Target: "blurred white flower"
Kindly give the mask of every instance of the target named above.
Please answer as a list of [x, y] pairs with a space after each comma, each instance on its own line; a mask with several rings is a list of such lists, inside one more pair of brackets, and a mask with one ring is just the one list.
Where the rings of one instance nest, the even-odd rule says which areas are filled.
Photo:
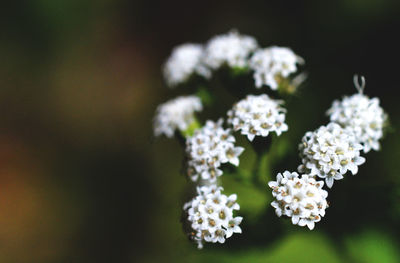
[[211, 74], [210, 70], [202, 64], [202, 60], [204, 51], [203, 46], [199, 44], [191, 44], [189, 43], [178, 46], [173, 49], [172, 53], [164, 65], [163, 71], [165, 80], [170, 87], [173, 87], [187, 81], [192, 74], [197, 74], [206, 78], [210, 78]]
[[193, 232], [191, 233], [191, 237], [198, 245], [199, 250], [203, 247], [203, 242], [224, 243], [226, 238], [231, 237], [233, 233], [241, 233], [241, 229], [238, 225], [242, 222], [242, 217], [233, 217], [233, 211], [240, 208], [236, 201], [236, 195], [226, 196], [220, 192], [224, 189], [215, 185], [198, 187], [197, 188], [197, 196], [185, 204], [183, 208], [187, 213]]
[[158, 106], [155, 117], [153, 123], [155, 136], [159, 136], [162, 134], [170, 138], [173, 137], [176, 130], [184, 131], [188, 128], [191, 123], [195, 121], [194, 113], [202, 110], [202, 105], [201, 101], [198, 97], [194, 96], [181, 96], [166, 102]]
[[305, 174], [300, 177], [296, 172], [291, 173], [286, 170], [283, 174], [279, 173], [276, 181], [270, 181], [268, 184], [272, 190], [272, 194], [275, 199], [271, 204], [275, 209], [276, 213], [279, 217], [283, 215], [291, 217], [292, 223], [296, 225], [303, 226], [307, 225], [311, 231], [314, 227], [316, 222], [319, 222], [325, 214], [325, 210], [328, 206], [326, 199], [328, 195], [327, 191], [322, 189], [324, 182], [322, 181], [316, 181], [311, 175]]
[[218, 168], [224, 163], [230, 163], [236, 166], [239, 166], [239, 155], [243, 152], [244, 148], [242, 147], [235, 147], [234, 143], [235, 139], [232, 135], [230, 129], [223, 129], [222, 124], [222, 119], [216, 123], [212, 121], [207, 121], [205, 126], [200, 129], [196, 130], [193, 136], [187, 139], [186, 144], [186, 150], [188, 157], [188, 175], [193, 181], [197, 181], [198, 179], [207, 180], [212, 183], [216, 182], [218, 176], [222, 175], [222, 171]]
[[240, 130], [241, 134], [246, 135], [251, 142], [255, 136], [261, 136], [265, 137], [269, 135], [270, 132], [275, 132], [278, 136], [283, 132], [287, 131], [288, 127], [285, 121], [285, 109], [281, 107], [282, 102], [280, 101], [269, 98], [265, 93], [261, 95], [249, 95], [244, 99], [236, 103], [231, 110], [227, 112], [228, 118], [228, 123], [232, 125], [234, 130], [236, 131]]
[[253, 37], [242, 35], [235, 31], [232, 31], [228, 33], [223, 35], [218, 35], [209, 40], [206, 46], [204, 59], [204, 63], [209, 67], [213, 69], [217, 69], [226, 63], [229, 67], [236, 67], [243, 68], [248, 66], [248, 57], [258, 46], [256, 41]]
[[278, 47], [274, 46], [269, 48], [261, 49], [257, 50], [253, 55], [250, 60], [250, 67], [254, 72], [253, 77], [254, 75], [255, 85], [258, 89], [265, 85], [269, 86], [273, 90], [277, 90], [279, 83], [279, 78], [282, 77], [286, 78], [291, 74], [297, 71], [296, 63], [304, 63], [303, 59], [295, 54], [291, 49], [283, 47]]
[[356, 140], [354, 134], [342, 128], [337, 123], [330, 123], [326, 126], [322, 126], [314, 132], [307, 132], [302, 139], [302, 142], [299, 146], [300, 154], [303, 164], [299, 166], [299, 172], [305, 172], [325, 179], [327, 186], [331, 188], [335, 180], [343, 179], [343, 176], [349, 169], [354, 176], [358, 171], [358, 166], [365, 162], [365, 158], [360, 156], [360, 150], [364, 148]]
[[361, 93], [357, 93], [349, 97], [344, 97], [341, 101], [335, 100], [327, 113], [330, 117], [331, 122], [335, 122], [339, 124], [344, 128], [351, 130], [355, 135], [356, 140], [363, 145], [363, 151], [367, 154], [371, 149], [376, 150], [380, 149], [379, 139], [383, 136], [383, 127], [386, 119], [386, 115], [381, 107], [380, 107], [378, 98], [373, 98], [371, 99]]

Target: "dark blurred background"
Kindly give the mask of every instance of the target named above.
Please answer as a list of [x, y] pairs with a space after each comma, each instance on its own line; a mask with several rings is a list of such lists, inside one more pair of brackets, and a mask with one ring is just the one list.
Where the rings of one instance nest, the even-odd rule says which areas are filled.
[[[400, 124], [398, 101], [400, 48], [400, 2], [395, 0], [274, 1], [135, 1], [36, 0], [32, 1], [9, 1], [1, 4], [0, 12], [0, 262], [400, 262], [399, 240], [400, 228], [400, 186], [399, 167], [400, 141], [397, 130]], [[280, 235], [269, 234], [269, 224], [284, 221], [271, 214], [262, 222], [247, 229], [250, 234], [239, 235], [221, 246], [212, 246], [200, 251], [185, 238], [179, 221], [186, 181], [181, 174], [182, 151], [177, 141], [152, 138], [152, 119], [156, 105], [179, 94], [185, 94], [185, 90], [170, 90], [162, 83], [161, 66], [174, 46], [187, 42], [205, 42], [214, 35], [226, 32], [233, 28], [255, 37], [262, 46], [278, 45], [290, 47], [306, 60], [305, 70], [309, 73], [308, 80], [290, 105], [287, 119], [291, 129], [286, 137], [293, 158], [284, 169], [296, 170], [297, 144], [305, 131], [314, 129], [328, 121], [324, 114], [333, 100], [355, 92], [352, 82], [353, 73], [363, 74], [367, 78], [366, 94], [380, 98], [382, 106], [390, 115], [391, 129], [382, 142], [382, 151], [368, 153], [367, 160], [357, 175], [335, 185], [329, 199], [332, 205], [314, 231], [285, 224]]]

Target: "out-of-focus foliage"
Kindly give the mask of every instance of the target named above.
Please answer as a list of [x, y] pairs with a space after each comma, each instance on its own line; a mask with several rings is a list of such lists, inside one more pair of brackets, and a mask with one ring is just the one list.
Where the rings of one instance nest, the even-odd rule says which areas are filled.
[[[399, 172], [400, 140], [398, 134], [400, 112], [395, 94], [398, 84], [400, 5], [396, 0], [291, 1], [205, 1], [189, 3], [185, 1], [45, 1], [10, 1], [2, 5], [0, 29], [0, 216], [0, 262], [329, 262], [399, 262], [400, 210], [400, 181]], [[182, 93], [191, 94], [194, 89], [169, 90], [162, 84], [161, 65], [174, 46], [186, 42], [205, 42], [212, 35], [226, 32], [232, 28], [256, 37], [263, 46], [275, 45], [288, 46], [305, 59], [309, 78], [297, 95], [287, 101], [289, 131], [272, 146], [273, 151], [264, 165], [265, 180], [284, 170], [295, 170], [298, 164], [297, 145], [304, 133], [328, 122], [324, 114], [333, 100], [355, 92], [351, 81], [354, 73], [362, 74], [367, 78], [366, 94], [379, 97], [383, 108], [388, 112], [392, 129], [382, 141], [382, 151], [366, 154], [367, 161], [356, 176], [349, 176], [335, 185], [328, 198], [331, 204], [325, 217], [312, 232], [292, 225], [289, 221], [276, 217], [269, 207], [271, 197], [268, 188], [253, 189], [247, 184], [228, 177], [223, 179], [226, 193], [236, 192], [244, 215], [243, 234], [234, 236], [223, 245], [207, 246], [200, 251], [186, 239], [180, 220], [182, 205], [190, 196], [186, 179], [181, 173], [183, 151], [177, 141], [152, 138], [152, 117], [157, 104]], [[244, 166], [251, 166], [255, 155], [249, 150], [241, 160]], [[205, 117], [221, 116], [229, 105], [218, 105], [216, 113], [205, 113]], [[228, 92], [214, 88], [218, 96], [224, 96]]]
[[353, 236], [349, 237], [345, 239], [345, 244], [347, 248], [349, 254], [352, 259], [356, 262], [394, 262], [398, 262], [399, 258], [399, 251], [396, 245], [396, 241], [390, 235], [379, 232], [373, 229], [364, 230], [364, 231]]

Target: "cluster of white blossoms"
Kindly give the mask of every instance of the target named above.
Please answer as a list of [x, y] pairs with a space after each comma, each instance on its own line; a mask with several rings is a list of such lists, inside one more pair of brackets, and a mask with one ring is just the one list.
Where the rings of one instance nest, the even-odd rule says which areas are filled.
[[299, 166], [299, 172], [308, 172], [312, 175], [316, 175], [321, 178], [324, 178], [328, 187], [331, 188], [335, 180], [343, 179], [343, 175], [349, 170], [354, 176], [358, 171], [358, 166], [365, 162], [365, 158], [360, 156], [360, 150], [364, 149], [356, 140], [354, 134], [342, 128], [337, 123], [330, 123], [326, 126], [322, 126], [314, 132], [307, 132], [302, 139], [302, 143], [299, 145], [300, 155], [302, 158], [302, 165]]
[[181, 96], [166, 102], [158, 106], [154, 120], [154, 133], [156, 137], [162, 134], [170, 138], [173, 137], [176, 130], [185, 131], [195, 120], [194, 113], [202, 110], [203, 107], [201, 101], [198, 97], [194, 96]]
[[253, 55], [250, 60], [250, 68], [254, 71], [255, 87], [260, 88], [264, 85], [268, 86], [275, 91], [278, 87], [280, 79], [288, 77], [291, 74], [297, 71], [296, 63], [305, 63], [303, 59], [295, 54], [291, 49], [283, 47], [278, 47], [274, 46], [268, 48], [257, 50]]
[[[261, 88], [264, 84], [274, 90], [278, 89], [279, 83], [293, 73], [297, 72], [297, 64], [301, 64], [305, 61], [290, 49], [285, 47], [280, 47], [274, 46], [266, 48], [259, 48], [256, 39], [250, 36], [241, 34], [234, 30], [227, 33], [215, 36], [208, 41], [205, 45], [188, 43], [175, 47], [164, 65], [164, 77], [168, 86], [173, 87], [185, 82], [194, 74], [201, 76], [207, 79], [211, 78], [212, 71], [216, 70], [225, 65], [232, 68], [252, 69], [256, 88]], [[298, 79], [294, 78], [292, 84], [297, 87], [304, 79], [304, 75], [300, 74]]]
[[270, 132], [275, 132], [278, 136], [283, 132], [287, 131], [288, 127], [285, 121], [285, 114], [286, 110], [282, 107], [281, 108], [282, 101], [272, 99], [265, 94], [260, 95], [249, 95], [244, 99], [235, 104], [231, 110], [227, 112], [228, 118], [228, 123], [232, 125], [234, 130], [236, 131], [240, 130], [241, 134], [246, 135], [251, 142], [255, 136], [261, 136], [265, 137], [269, 135]]
[[257, 41], [251, 36], [241, 35], [237, 31], [232, 31], [226, 34], [216, 36], [209, 40], [205, 50], [204, 63], [208, 66], [213, 69], [217, 69], [224, 64], [226, 64], [231, 67], [236, 67], [243, 68], [248, 66], [248, 58], [253, 51], [258, 47]]
[[283, 174], [279, 173], [276, 181], [271, 181], [267, 184], [272, 188], [272, 194], [275, 199], [271, 204], [275, 209], [276, 213], [279, 217], [283, 215], [290, 217], [294, 225], [305, 226], [306, 224], [311, 231], [314, 227], [316, 222], [319, 222], [325, 214], [325, 210], [328, 206], [326, 199], [328, 195], [327, 191], [322, 189], [324, 182], [315, 180], [312, 175], [304, 174], [300, 177], [298, 173], [295, 172], [291, 173], [286, 170]]
[[203, 46], [199, 44], [193, 44], [189, 43], [178, 46], [174, 48], [171, 55], [166, 62], [163, 69], [164, 73], [164, 77], [168, 85], [171, 87], [175, 86], [184, 82], [191, 76], [195, 73], [206, 78], [211, 78], [211, 73], [209, 69], [203, 65], [202, 61], [203, 57]]
[[316, 176], [324, 179], [327, 187], [332, 188], [334, 180], [340, 180], [349, 170], [354, 176], [358, 171], [358, 166], [365, 162], [365, 158], [360, 155], [362, 149], [365, 153], [372, 149], [380, 149], [378, 140], [382, 137], [384, 124], [386, 120], [386, 115], [380, 106], [377, 98], [371, 99], [364, 95], [365, 79], [361, 77], [362, 81], [359, 85], [357, 74], [354, 78], [355, 85], [359, 92], [350, 97], [344, 97], [342, 101], [334, 101], [332, 106], [327, 113], [330, 117], [331, 122], [327, 126], [322, 126], [316, 130], [305, 134], [299, 147], [302, 163], [298, 168], [298, 172], [305, 173], [300, 179], [297, 173], [284, 172], [283, 176], [279, 173], [276, 180], [268, 183], [273, 190], [272, 195], [277, 199], [271, 202], [278, 216], [285, 215], [292, 217], [292, 222], [301, 226], [307, 225], [310, 229], [314, 229], [314, 223], [320, 221], [325, 212], [327, 192], [322, 189], [324, 182], [315, 180]]
[[242, 233], [241, 229], [238, 225], [242, 222], [242, 217], [233, 217], [234, 210], [239, 210], [240, 206], [236, 202], [237, 197], [234, 193], [228, 197], [220, 192], [224, 189], [215, 185], [198, 187], [197, 188], [197, 196], [185, 204], [183, 208], [187, 212], [189, 221], [193, 230], [190, 236], [197, 243], [199, 248], [203, 248], [203, 242], [224, 243], [226, 238], [231, 237], [235, 233]]
[[[239, 157], [245, 148], [237, 146], [233, 131], [237, 131], [246, 136], [251, 143], [257, 156], [253, 174], [237, 169], [231, 169], [229, 173], [234, 173], [242, 180], [256, 185], [265, 174], [264, 168], [261, 169], [266, 151], [259, 151], [255, 136], [266, 137], [274, 132], [278, 136], [287, 131], [286, 111], [281, 100], [274, 100], [266, 94], [249, 95], [235, 103], [227, 113], [228, 129], [223, 128], [223, 118], [216, 122], [208, 120], [202, 127], [195, 114], [203, 109], [201, 99], [196, 96], [184, 96], [176, 98], [158, 106], [154, 122], [154, 134], [158, 136], [163, 134], [168, 137], [173, 137], [176, 131], [180, 131], [186, 141], [186, 150], [185, 167], [189, 179], [197, 188], [197, 195], [183, 206], [191, 227], [190, 236], [201, 249], [206, 242], [223, 243], [235, 233], [241, 233], [240, 225], [243, 219], [241, 216], [234, 217], [233, 213], [240, 208], [236, 201], [236, 194], [228, 196], [224, 195], [218, 179], [223, 173], [222, 167], [228, 163], [239, 167]], [[365, 162], [365, 158], [360, 155], [362, 150], [366, 153], [372, 149], [378, 150], [386, 119], [386, 115], [380, 106], [377, 98], [369, 98], [362, 94], [366, 80], [362, 77], [362, 86], [354, 78], [359, 93], [339, 101], [334, 101], [327, 113], [330, 117], [330, 123], [305, 134], [299, 147], [301, 164], [298, 168], [299, 173], [286, 171], [278, 174], [276, 180], [268, 183], [274, 199], [271, 204], [277, 215], [290, 217], [294, 225], [307, 226], [311, 231], [326, 213], [328, 192], [322, 189], [325, 185], [331, 189], [335, 180], [341, 180], [349, 170], [353, 175], [358, 172], [359, 166]], [[218, 69], [227, 67], [232, 73], [224, 76], [235, 78], [242, 74], [230, 91], [236, 91], [242, 83], [242, 78], [253, 76], [255, 89], [267, 86], [281, 94], [292, 94], [305, 78], [305, 74], [294, 75], [304, 60], [289, 48], [273, 46], [266, 48], [260, 48], [255, 38], [232, 31], [231, 32], [213, 37], [205, 44], [183, 44], [174, 49], [164, 65], [164, 76], [168, 86], [173, 87], [191, 81], [201, 98], [206, 102], [214, 101], [213, 94], [206, 90], [204, 79], [211, 81], [212, 74], [224, 73]]]
[[383, 129], [386, 119], [386, 115], [381, 107], [380, 107], [378, 98], [372, 98], [372, 99], [360, 93], [348, 97], [344, 97], [342, 101], [335, 100], [333, 103], [331, 108], [327, 112], [330, 117], [331, 122], [335, 122], [354, 133], [356, 140], [363, 145], [363, 151], [367, 154], [371, 149], [375, 150], [379, 150], [380, 146], [379, 141], [383, 135]]
[[218, 176], [222, 176], [222, 170], [219, 169], [220, 165], [226, 163], [230, 163], [236, 166], [239, 166], [239, 155], [243, 152], [244, 148], [242, 147], [234, 147], [235, 139], [231, 133], [231, 129], [224, 129], [222, 126], [222, 119], [217, 122], [209, 121], [200, 129], [196, 130], [192, 137], [187, 138], [186, 143], [186, 150], [188, 157], [188, 174], [192, 181], [197, 181], [200, 179], [208, 181], [210, 183], [215, 183]]

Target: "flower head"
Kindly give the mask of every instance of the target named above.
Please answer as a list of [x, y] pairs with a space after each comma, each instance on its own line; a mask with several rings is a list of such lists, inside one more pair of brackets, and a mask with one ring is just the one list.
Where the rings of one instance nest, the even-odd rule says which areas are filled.
[[379, 150], [380, 146], [379, 141], [383, 135], [383, 127], [386, 119], [386, 115], [381, 107], [380, 107], [378, 98], [373, 98], [371, 99], [362, 93], [358, 93], [348, 97], [344, 97], [341, 101], [335, 100], [327, 113], [330, 117], [331, 122], [335, 122], [339, 124], [344, 128], [351, 130], [354, 134], [357, 141], [363, 145], [363, 150], [365, 153], [370, 151], [371, 149], [375, 150]]
[[316, 175], [321, 178], [324, 178], [328, 187], [331, 188], [333, 184], [334, 180], [338, 180], [343, 179], [343, 176], [349, 169], [354, 176], [358, 171], [358, 166], [365, 162], [365, 158], [360, 156], [360, 151], [363, 147], [355, 139], [354, 134], [342, 128], [337, 123], [330, 123], [326, 126], [322, 126], [314, 132], [307, 132], [302, 139], [302, 142], [299, 146], [300, 154], [303, 164], [299, 166], [299, 172], [308, 172], [312, 175]]
[[223, 129], [222, 124], [222, 119], [216, 123], [212, 121], [207, 121], [205, 126], [203, 128], [196, 130], [193, 136], [187, 139], [186, 144], [186, 150], [189, 159], [188, 164], [188, 175], [193, 181], [197, 181], [199, 179], [206, 180], [212, 183], [216, 182], [218, 176], [222, 175], [222, 171], [218, 168], [224, 163], [230, 163], [234, 165], [239, 165], [239, 160], [238, 156], [243, 152], [244, 148], [242, 147], [235, 147], [234, 143], [235, 139], [232, 135], [230, 129]]
[[251, 142], [255, 136], [261, 136], [265, 137], [269, 135], [270, 132], [275, 132], [278, 136], [283, 132], [287, 131], [288, 127], [285, 121], [285, 109], [281, 107], [282, 102], [280, 101], [269, 98], [266, 94], [260, 95], [249, 95], [244, 99], [235, 104], [232, 109], [228, 113], [228, 123], [232, 125], [234, 130], [236, 131], [240, 130], [241, 134], [246, 135]]
[[272, 190], [272, 194], [275, 199], [271, 204], [275, 209], [275, 212], [279, 217], [283, 215], [291, 217], [293, 224], [301, 226], [307, 225], [311, 231], [314, 227], [316, 222], [319, 222], [325, 214], [325, 210], [328, 206], [326, 199], [328, 195], [327, 191], [322, 189], [324, 182], [322, 181], [317, 181], [310, 175], [304, 174], [300, 177], [298, 173], [295, 172], [291, 173], [286, 170], [283, 174], [279, 173], [276, 181], [270, 181], [268, 184]]
[[271, 89], [276, 90], [279, 84], [279, 78], [283, 77], [284, 78], [297, 71], [296, 63], [303, 63], [303, 59], [296, 55], [292, 50], [288, 48], [280, 47], [273, 46], [273, 47], [262, 49], [256, 51], [251, 58], [250, 62], [250, 66], [254, 71], [255, 87], [260, 88], [264, 85], [268, 85]]
[[203, 242], [224, 243], [227, 238], [231, 237], [233, 233], [242, 233], [241, 229], [238, 225], [242, 222], [242, 217], [233, 217], [234, 210], [239, 210], [239, 206], [236, 202], [236, 195], [231, 195], [228, 197], [220, 192], [224, 189], [215, 185], [207, 186], [197, 187], [197, 196], [185, 204], [183, 208], [187, 212], [188, 218], [192, 228], [191, 238], [198, 244], [198, 248], [203, 248]]
[[197, 74], [206, 78], [210, 78], [211, 74], [210, 70], [205, 67], [202, 63], [203, 51], [203, 46], [199, 44], [189, 44], [191, 43], [178, 46], [174, 48], [171, 55], [167, 60], [165, 64], [163, 69], [164, 77], [168, 85], [171, 87], [175, 86], [184, 82], [193, 74]]
[[195, 121], [194, 112], [201, 111], [202, 109], [202, 105], [201, 101], [198, 97], [194, 96], [182, 96], [171, 100], [158, 106], [154, 120], [154, 133], [156, 137], [162, 134], [170, 138], [173, 137], [175, 131], [178, 130], [183, 131], [187, 129], [191, 123]]
[[247, 63], [250, 53], [254, 51], [258, 46], [256, 41], [253, 37], [242, 35], [235, 31], [232, 31], [228, 33], [223, 35], [218, 35], [209, 40], [206, 47], [204, 61], [207, 66], [213, 69], [217, 69], [226, 63], [229, 67], [241, 67], [239, 68], [248, 67]]

